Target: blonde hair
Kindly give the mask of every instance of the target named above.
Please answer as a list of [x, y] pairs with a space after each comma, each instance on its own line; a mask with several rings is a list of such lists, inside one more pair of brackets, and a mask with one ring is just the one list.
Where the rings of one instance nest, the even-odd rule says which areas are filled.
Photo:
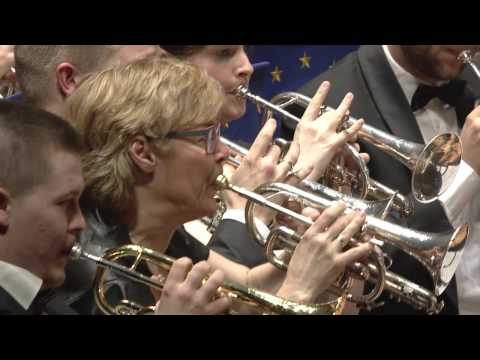
[[121, 214], [132, 201], [132, 191], [135, 181], [136, 167], [128, 154], [128, 140], [137, 135], [143, 135], [149, 138], [159, 139], [156, 143], [160, 151], [167, 152], [169, 140], [164, 137], [171, 131], [190, 129], [211, 123], [216, 120], [224, 100], [224, 96], [221, 86], [204, 71], [195, 66], [170, 57], [152, 57], [137, 62], [107, 70], [88, 76], [68, 101], [70, 112], [70, 119], [81, 135], [87, 152], [83, 160], [83, 165], [87, 195], [101, 207]]

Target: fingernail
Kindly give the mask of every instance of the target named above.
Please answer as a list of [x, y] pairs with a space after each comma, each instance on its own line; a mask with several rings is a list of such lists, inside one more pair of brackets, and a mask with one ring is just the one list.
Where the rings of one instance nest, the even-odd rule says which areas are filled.
[[348, 100], [352, 100], [353, 98], [353, 94], [351, 93], [347, 93], [346, 98]]
[[321, 86], [321, 89], [324, 90], [329, 88], [330, 87], [330, 83], [328, 81], [324, 81]]

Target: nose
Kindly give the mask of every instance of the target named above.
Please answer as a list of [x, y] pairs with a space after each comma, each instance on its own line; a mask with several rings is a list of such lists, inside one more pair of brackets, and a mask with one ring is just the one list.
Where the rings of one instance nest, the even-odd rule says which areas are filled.
[[228, 147], [221, 142], [219, 141], [214, 155], [215, 159], [215, 161], [220, 163], [225, 161], [230, 155], [230, 151]]
[[238, 77], [243, 78], [248, 80], [251, 76], [252, 75], [254, 70], [252, 65], [244, 49], [242, 49], [240, 55], [238, 66], [235, 71], [235, 75]]
[[86, 223], [83, 215], [81, 211], [79, 206], [78, 206], [74, 216], [73, 217], [70, 223], [69, 230], [69, 232], [75, 234], [85, 229], [86, 227]]

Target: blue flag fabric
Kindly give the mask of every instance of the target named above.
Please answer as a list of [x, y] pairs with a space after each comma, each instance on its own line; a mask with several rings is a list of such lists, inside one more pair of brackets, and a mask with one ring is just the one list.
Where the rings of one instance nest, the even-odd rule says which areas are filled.
[[[287, 91], [295, 91], [300, 87], [317, 75], [325, 71], [336, 62], [349, 53], [358, 49], [358, 45], [254, 45], [248, 47], [247, 52], [255, 70], [250, 83], [250, 91], [268, 100], [279, 93]], [[242, 119], [232, 122], [228, 129], [223, 129], [223, 136], [235, 141], [239, 141], [251, 144], [260, 130], [260, 116], [255, 105], [250, 103], [247, 107], [247, 113]]]

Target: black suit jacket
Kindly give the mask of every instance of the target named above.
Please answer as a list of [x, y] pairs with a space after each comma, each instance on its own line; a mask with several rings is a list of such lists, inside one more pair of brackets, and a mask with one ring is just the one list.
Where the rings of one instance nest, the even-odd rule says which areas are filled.
[[34, 313], [31, 309], [25, 310], [7, 291], [0, 287], [0, 315], [33, 315]]
[[250, 267], [254, 267], [267, 262], [267, 259], [265, 255], [265, 248], [259, 244], [251, 237], [245, 224], [239, 222], [234, 220], [227, 219], [222, 221], [219, 225], [209, 245], [211, 249], [236, 262]]
[[6, 291], [2, 288], [0, 288], [0, 315], [43, 315], [41, 314], [50, 315], [74, 315], [78, 313], [70, 307], [64, 300], [62, 297], [52, 290], [44, 290], [39, 293], [32, 303], [30, 307], [26, 310]]
[[[352, 116], [365, 119], [366, 123], [378, 129], [410, 141], [424, 144], [422, 136], [409, 104], [385, 56], [382, 46], [361, 46], [359, 50], [348, 55], [328, 71], [316, 77], [298, 91], [303, 94], [312, 97], [323, 80], [330, 80], [331, 89], [325, 103], [336, 108], [347, 92], [352, 91], [355, 97], [351, 110]], [[407, 168], [389, 156], [370, 145], [361, 142], [362, 149], [370, 154], [371, 160], [369, 164], [371, 177], [404, 194], [410, 194], [411, 173]], [[437, 203], [426, 206], [416, 203], [416, 214], [407, 219], [404, 225], [421, 231], [439, 232], [451, 229], [450, 225], [441, 206]], [[432, 281], [422, 266], [412, 258], [395, 249], [391, 249], [394, 263], [391, 270], [432, 289]], [[446, 303], [443, 313], [454, 314], [458, 312], [455, 281], [453, 281], [442, 297]], [[407, 305], [390, 302], [372, 313], [404, 314], [417, 312]], [[475, 93], [480, 94], [479, 90], [468, 86], [465, 95], [466, 101], [459, 120], [461, 127], [466, 116], [473, 108]], [[295, 125], [287, 119], [282, 119], [282, 137], [292, 138]], [[298, 115], [303, 114], [303, 109], [293, 107], [288, 109]], [[467, 79], [473, 75], [466, 70], [463, 75]], [[475, 84], [478, 80], [471, 78], [468, 84]]]

